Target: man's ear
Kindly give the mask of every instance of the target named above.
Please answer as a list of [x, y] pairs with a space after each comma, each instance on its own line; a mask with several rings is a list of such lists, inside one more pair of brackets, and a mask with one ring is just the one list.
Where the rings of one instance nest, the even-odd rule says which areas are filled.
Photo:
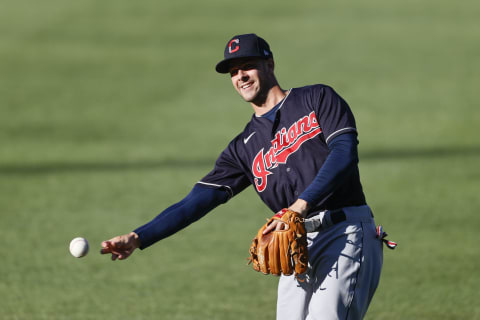
[[274, 71], [275, 64], [273, 58], [269, 58], [268, 60], [267, 58], [267, 65], [272, 72]]

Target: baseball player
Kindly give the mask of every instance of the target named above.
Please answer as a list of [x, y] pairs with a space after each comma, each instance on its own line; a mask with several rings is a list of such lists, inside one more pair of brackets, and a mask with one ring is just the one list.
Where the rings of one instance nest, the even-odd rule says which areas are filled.
[[[266, 41], [254, 34], [236, 35], [226, 43], [223, 60], [216, 65], [216, 72], [230, 75], [233, 86], [240, 96], [253, 107], [254, 114], [242, 132], [232, 140], [218, 158], [212, 171], [200, 180], [183, 200], [169, 207], [151, 221], [129, 233], [103, 242], [101, 254], [111, 254], [112, 260], [128, 258], [136, 248], [143, 249], [189, 225], [251, 185], [274, 214], [287, 207], [305, 217], [308, 247], [308, 269], [302, 278], [281, 275], [278, 286], [277, 319], [361, 319], [365, 314], [379, 281], [383, 258], [382, 243], [377, 237], [372, 213], [366, 202], [359, 177], [357, 147], [357, 131], [354, 117], [348, 105], [331, 87], [319, 84], [285, 90], [281, 88], [275, 76], [273, 55]], [[264, 233], [286, 229], [286, 224], [277, 219], [265, 229]]]

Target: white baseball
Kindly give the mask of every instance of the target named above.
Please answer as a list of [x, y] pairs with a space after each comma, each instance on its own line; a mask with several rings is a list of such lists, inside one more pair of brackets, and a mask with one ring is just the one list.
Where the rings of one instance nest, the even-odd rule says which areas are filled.
[[75, 257], [78, 258], [84, 257], [88, 253], [89, 249], [89, 245], [87, 240], [85, 238], [79, 237], [75, 237], [70, 243], [69, 249], [71, 254]]

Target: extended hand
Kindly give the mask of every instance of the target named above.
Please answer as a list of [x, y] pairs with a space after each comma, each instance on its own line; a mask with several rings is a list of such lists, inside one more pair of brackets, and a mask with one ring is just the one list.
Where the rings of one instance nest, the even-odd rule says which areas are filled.
[[[299, 213], [304, 217], [305, 217], [307, 212], [308, 212], [309, 207], [307, 202], [306, 201], [301, 199], [297, 199], [288, 209]], [[267, 227], [263, 232], [264, 235], [274, 230], [277, 231], [284, 230], [288, 230], [288, 226], [285, 222], [278, 220], [273, 220]], [[281, 211], [277, 213], [278, 215]]]
[[103, 241], [101, 245], [102, 247], [100, 254], [111, 254], [111, 259], [114, 260], [118, 259], [123, 260], [127, 258], [132, 254], [135, 249], [139, 247], [140, 243], [139, 238], [137, 234], [133, 232], [131, 233], [115, 237], [109, 240]]

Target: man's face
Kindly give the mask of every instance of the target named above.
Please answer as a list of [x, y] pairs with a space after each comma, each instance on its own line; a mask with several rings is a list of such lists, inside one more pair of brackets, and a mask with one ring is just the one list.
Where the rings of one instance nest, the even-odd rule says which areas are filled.
[[273, 71], [267, 60], [255, 58], [238, 59], [231, 63], [229, 71], [233, 86], [246, 102], [259, 103], [266, 95], [271, 86], [271, 82], [270, 71], [273, 76]]

